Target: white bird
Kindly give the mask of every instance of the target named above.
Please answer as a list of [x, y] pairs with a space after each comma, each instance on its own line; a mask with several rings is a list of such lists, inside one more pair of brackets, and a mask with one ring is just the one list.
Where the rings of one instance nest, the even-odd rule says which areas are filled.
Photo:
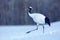
[[38, 26], [41, 25], [43, 26], [43, 34], [44, 32], [44, 24], [48, 24], [50, 27], [50, 22], [49, 18], [43, 15], [44, 14], [37, 13], [33, 13], [31, 12], [33, 8], [31, 6], [27, 9], [29, 9], [28, 12], [28, 14], [33, 20], [37, 25], [37, 28], [33, 30], [28, 31], [27, 33], [29, 33], [33, 31], [38, 30]]

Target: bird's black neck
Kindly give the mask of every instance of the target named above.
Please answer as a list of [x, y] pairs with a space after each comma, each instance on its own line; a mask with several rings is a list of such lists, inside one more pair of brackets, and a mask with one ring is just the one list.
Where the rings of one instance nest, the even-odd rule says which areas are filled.
[[29, 8], [29, 11], [27, 12], [32, 13], [31, 10], [33, 9]]

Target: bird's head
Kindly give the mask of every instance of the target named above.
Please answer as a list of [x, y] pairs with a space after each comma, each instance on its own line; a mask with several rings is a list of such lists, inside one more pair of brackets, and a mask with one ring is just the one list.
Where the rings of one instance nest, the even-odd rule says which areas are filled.
[[27, 8], [31, 10], [33, 9], [31, 5], [30, 7]]
[[30, 6], [31, 7], [28, 7], [29, 12], [31, 13], [31, 10], [34, 9]]

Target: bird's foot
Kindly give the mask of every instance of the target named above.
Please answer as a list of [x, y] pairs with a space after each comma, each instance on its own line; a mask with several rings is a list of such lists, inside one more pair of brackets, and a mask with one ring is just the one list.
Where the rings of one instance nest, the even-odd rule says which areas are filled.
[[28, 31], [27, 33], [26, 31], [27, 34], [33, 31], [38, 30], [38, 26], [36, 29]]
[[25, 33], [27, 33], [27, 34], [31, 32], [32, 31], [29, 31]]
[[37, 30], [38, 30], [38, 28], [34, 29]]

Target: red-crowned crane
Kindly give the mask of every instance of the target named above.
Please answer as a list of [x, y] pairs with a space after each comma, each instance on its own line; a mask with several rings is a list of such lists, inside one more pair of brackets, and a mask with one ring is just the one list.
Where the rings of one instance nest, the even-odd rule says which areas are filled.
[[28, 31], [27, 33], [29, 33], [33, 31], [38, 30], [38, 25], [42, 25], [43, 27], [43, 34], [44, 32], [44, 24], [48, 24], [50, 27], [50, 22], [49, 18], [43, 15], [44, 14], [37, 13], [33, 13], [31, 12], [33, 8], [31, 7], [32, 6], [28, 7], [28, 14], [33, 20], [37, 25], [37, 28], [33, 30]]

